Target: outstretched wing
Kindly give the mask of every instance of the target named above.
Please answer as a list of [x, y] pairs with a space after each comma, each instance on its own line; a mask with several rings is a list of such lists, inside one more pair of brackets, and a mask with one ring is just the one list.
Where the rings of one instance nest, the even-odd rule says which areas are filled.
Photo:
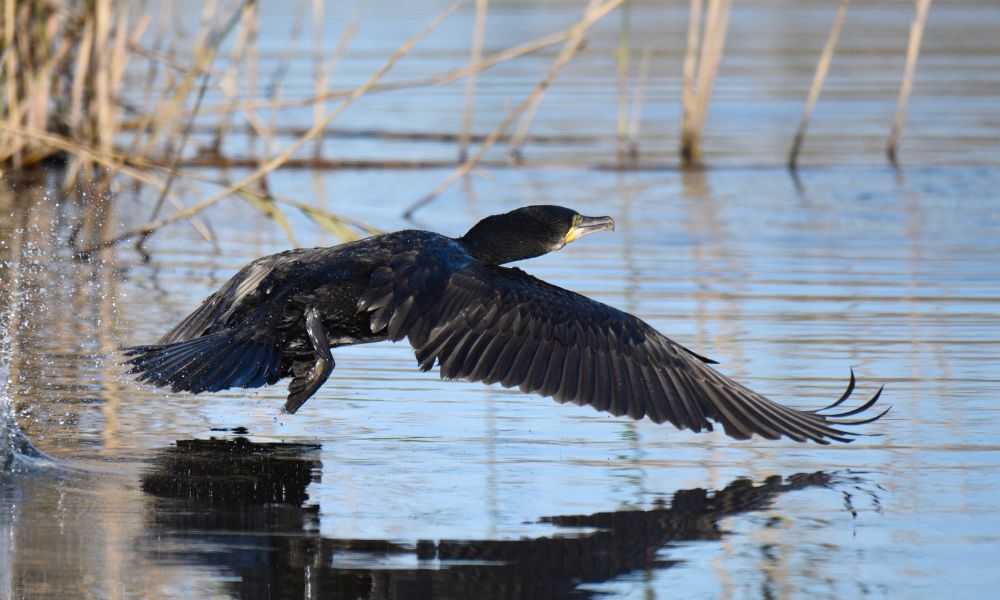
[[[721, 423], [727, 435], [744, 440], [755, 434], [774, 440], [784, 435], [797, 441], [848, 442], [854, 434], [839, 427], [867, 423], [881, 416], [855, 421], [841, 419], [872, 407], [879, 395], [858, 409], [834, 415], [792, 409], [772, 401], [714, 370], [701, 358], [632, 315], [532, 277], [519, 269], [485, 265], [465, 253], [456, 243], [430, 242], [421, 249], [397, 255], [388, 266], [374, 271], [370, 286], [359, 302], [359, 309], [370, 312], [373, 333], [385, 332], [394, 342], [408, 337], [422, 370], [429, 370], [437, 361], [442, 377], [494, 383], [615, 414], [666, 422], [695, 431], [712, 430], [712, 421]], [[826, 411], [842, 403], [854, 388], [853, 372], [848, 392]]]
[[194, 311], [158, 340], [157, 344], [169, 344], [193, 339], [238, 323], [254, 307], [275, 288], [280, 287], [287, 277], [294, 272], [292, 268], [297, 262], [321, 251], [320, 249], [294, 249], [258, 259], [247, 265], [231, 278], [217, 291], [211, 295]]

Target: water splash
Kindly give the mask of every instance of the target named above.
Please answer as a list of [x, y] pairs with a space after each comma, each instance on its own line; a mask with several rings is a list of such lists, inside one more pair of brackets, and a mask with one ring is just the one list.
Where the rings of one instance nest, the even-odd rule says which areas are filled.
[[32, 445], [30, 441], [17, 425], [12, 404], [12, 399], [8, 392], [8, 365], [5, 357], [0, 365], [0, 474], [15, 471], [40, 460], [47, 461], [52, 460]]
[[12, 345], [11, 327], [16, 323], [21, 301], [18, 283], [18, 265], [3, 261], [0, 266], [10, 272], [10, 284], [9, 304], [0, 319], [0, 473], [4, 474], [23, 469], [41, 462], [51, 462], [50, 458], [32, 445], [29, 439], [17, 425], [10, 388], [11, 383], [10, 366], [12, 355]]

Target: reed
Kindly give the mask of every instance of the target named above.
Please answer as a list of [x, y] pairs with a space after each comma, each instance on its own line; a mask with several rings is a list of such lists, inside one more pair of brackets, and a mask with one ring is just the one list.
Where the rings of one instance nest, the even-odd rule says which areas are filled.
[[642, 52], [633, 94], [632, 105], [629, 111], [626, 135], [626, 156], [633, 162], [637, 160], [639, 155], [639, 140], [642, 106], [652, 61], [653, 50], [647, 49]]
[[897, 152], [899, 141], [905, 124], [908, 99], [912, 89], [912, 84], [924, 29], [932, 0], [915, 0], [915, 16], [911, 24], [906, 60], [898, 98], [895, 116], [886, 149], [888, 159], [893, 165], [897, 164]]
[[129, 56], [126, 47], [128, 41], [141, 33], [148, 21], [138, 20], [132, 31], [125, 25], [129, 20], [128, 1], [100, 0], [73, 3], [71, 10], [55, 2], [3, 0], [3, 9], [0, 13], [0, 51], [3, 67], [0, 79], [4, 101], [0, 109], [0, 120], [8, 133], [0, 138], [0, 161], [21, 169], [40, 163], [59, 151], [32, 138], [9, 133], [21, 129], [44, 131], [52, 129], [76, 136], [87, 136], [101, 151], [109, 150], [118, 131], [118, 107], [112, 100], [117, 95]]
[[[509, 115], [510, 120], [520, 118], [508, 145], [508, 155], [515, 162], [521, 161], [521, 149], [527, 137], [535, 116], [549, 87], [568, 62], [582, 49], [584, 36], [588, 28], [600, 18], [593, 18], [598, 14], [605, 15], [608, 11], [600, 11], [603, 7], [599, 4], [599, 0], [590, 0], [584, 12], [583, 21], [590, 23], [585, 27], [580, 27], [567, 40], [552, 66], [541, 80], [524, 99], [514, 112]], [[481, 157], [506, 131], [509, 124], [506, 118], [494, 132], [496, 138], [491, 143], [488, 139], [476, 157]], [[469, 160], [467, 170], [471, 170], [476, 161]], [[615, 8], [628, 0], [621, 0], [613, 3]], [[406, 215], [412, 215], [412, 209], [408, 209]], [[437, 194], [436, 190], [424, 199]], [[446, 187], [451, 185], [445, 180]]]
[[[588, 29], [626, 0], [608, 0], [601, 4], [595, 0], [591, 0], [582, 19], [568, 30], [569, 35], [563, 48], [548, 71], [516, 108], [510, 112], [483, 142], [476, 152], [449, 174], [430, 192], [409, 206], [404, 213], [404, 217], [411, 218], [416, 211], [431, 203], [454, 183], [470, 172], [482, 158], [504, 134], [518, 116], [522, 116], [521, 124], [529, 123], [545, 92], [563, 69], [582, 47], [583, 38]], [[510, 143], [510, 148], [516, 152], [526, 137], [526, 128], [515, 133]]]
[[[473, 107], [476, 89], [477, 75], [474, 73], [465, 78], [465, 102], [461, 130], [459, 137], [459, 163], [464, 162], [467, 158], [473, 120]], [[482, 60], [482, 50], [484, 42], [486, 17], [488, 9], [488, 0], [476, 0], [476, 9], [472, 40], [470, 47], [469, 63], [474, 65]]]
[[817, 65], [804, 110], [789, 153], [788, 162], [788, 167], [793, 170], [797, 168], [798, 157], [813, 110], [818, 100], [836, 48], [848, 6], [850, 0], [841, 0], [827, 39]]
[[[360, 5], [355, 9], [344, 30], [339, 38], [335, 49], [331, 56], [327, 59], [323, 46], [323, 24], [322, 17], [325, 0], [313, 0], [313, 8], [315, 47], [314, 61], [316, 74], [314, 92], [316, 99], [325, 97], [329, 82], [334, 78], [338, 64], [358, 31], [361, 15]], [[320, 100], [313, 103], [313, 123], [320, 121], [327, 109], [326, 101]], [[321, 136], [316, 138], [314, 148], [313, 159], [322, 160], [323, 140]]]
[[[54, 157], [67, 163], [67, 186], [79, 177], [134, 175], [136, 170], [122, 167], [149, 164], [177, 175], [179, 164], [231, 164], [222, 154], [222, 141], [241, 130], [250, 140], [248, 158], [253, 159], [256, 139], [273, 148], [281, 109], [312, 105], [315, 124], [322, 120], [327, 102], [350, 98], [355, 90], [327, 90], [334, 67], [358, 29], [360, 11], [356, 9], [331, 58], [320, 57], [322, 46], [315, 46], [316, 85], [310, 98], [281, 98], [280, 81], [291, 57], [288, 51], [263, 91], [257, 65], [255, 41], [259, 17], [255, 2], [247, 0], [234, 7], [214, 0], [205, 2], [197, 30], [186, 36], [158, 22], [153, 36], [142, 37], [152, 20], [150, 6], [134, 0], [73, 1], [21, 3], [14, 0], [0, 0], [6, 19], [0, 23], [1, 56], [0, 91], [4, 96], [0, 144], [0, 164], [20, 169]], [[466, 109], [459, 138], [461, 148], [482, 137], [471, 135], [476, 74], [500, 63], [516, 59], [569, 39], [571, 31], [555, 32], [528, 43], [483, 56], [482, 49], [488, 3], [478, 0], [469, 65], [439, 75], [372, 86], [366, 93], [444, 84], [464, 78], [468, 79]], [[139, 81], [142, 101], [123, 110], [119, 97], [120, 81], [130, 60], [140, 64], [130, 72]], [[183, 152], [192, 129], [209, 118], [213, 131], [210, 142], [199, 149], [195, 159]], [[36, 13], [49, 11], [56, 31], [26, 34], [20, 23], [40, 21]], [[200, 104], [206, 87], [222, 92], [225, 103], [208, 106]], [[321, 154], [323, 132], [313, 137], [315, 164], [325, 164]], [[324, 13], [324, 0], [312, 0], [312, 13], [317, 24]], [[221, 69], [216, 61], [221, 42], [232, 38]], [[49, 114], [25, 109], [29, 106], [53, 107]], [[270, 125], [260, 114], [270, 109]], [[43, 51], [58, 44], [57, 51]], [[268, 163], [266, 152], [260, 164]]]
[[[333, 136], [364, 135], [387, 139], [435, 139], [458, 143], [459, 163], [436, 187], [408, 208], [407, 217], [479, 166], [501, 165], [501, 152], [490, 162], [483, 158], [499, 143], [506, 143], [511, 156], [519, 158], [548, 89], [581, 50], [592, 27], [616, 9], [621, 17], [613, 67], [617, 76], [617, 113], [614, 118], [619, 168], [636, 167], [642, 105], [654, 51], [645, 49], [635, 69], [630, 0], [591, 0], [577, 23], [523, 44], [491, 53], [484, 52], [489, 0], [476, 0], [467, 64], [428, 76], [384, 81], [386, 73], [457, 5], [451, 7], [395, 52], [362, 85], [334, 88], [334, 72], [359, 28], [360, 11], [355, 9], [330, 54], [323, 23], [329, 9], [325, 0], [308, 0], [301, 19], [294, 20], [285, 45], [262, 63], [259, 42], [261, 11], [256, 0], [204, 0], [199, 21], [186, 32], [169, 19], [153, 19], [154, 12], [174, 6], [135, 0], [0, 0], [0, 168], [21, 169], [49, 162], [63, 163], [65, 186], [82, 185], [99, 195], [116, 181], [152, 186], [158, 197], [146, 223], [128, 230], [100, 229], [108, 234], [79, 248], [84, 255], [124, 240], [143, 240], [165, 226], [183, 221], [211, 241], [211, 227], [200, 212], [226, 198], [237, 197], [286, 227], [283, 211], [300, 210], [318, 224], [341, 236], [362, 232], [331, 213], [308, 213], [308, 209], [275, 199], [268, 192], [267, 177], [280, 167], [338, 168], [355, 166], [440, 167], [441, 160], [369, 161], [323, 156], [324, 143]], [[691, 0], [683, 68], [680, 152], [684, 166], [699, 166], [710, 98], [725, 46], [731, 0]], [[370, 94], [428, 86], [441, 86], [464, 79], [464, 111], [456, 133], [352, 132], [330, 126], [353, 103]], [[557, 45], [561, 46], [542, 77], [487, 135], [473, 134], [478, 74], [501, 64]], [[841, 0], [818, 64], [787, 162], [794, 169], [840, 35], [849, 0]], [[886, 150], [894, 163], [922, 36], [932, 0], [917, 0], [895, 119]], [[206, 166], [245, 168], [250, 172], [234, 181], [217, 181], [209, 196], [185, 203], [177, 189], [199, 178], [188, 170]], [[307, 53], [311, 26], [312, 83], [300, 97], [289, 93], [285, 77], [300, 50]], [[586, 143], [584, 136], [532, 136], [532, 142]], [[225, 155], [233, 137], [246, 141], [239, 156]], [[297, 128], [282, 125], [288, 113], [307, 114]]]
[[700, 165], [702, 151], [702, 138], [710, 97], [724, 48], [731, 0], [709, 0], [707, 13], [702, 21], [703, 0], [691, 0], [687, 46], [683, 71], [681, 143], [680, 150], [683, 164], [688, 167]]
[[458, 7], [459, 0], [448, 7], [417, 34], [397, 49], [371, 77], [357, 88], [334, 109], [317, 122], [302, 136], [274, 157], [262, 164], [258, 168], [235, 183], [226, 186], [220, 191], [186, 208], [138, 227], [127, 230], [112, 238], [101, 241], [80, 250], [80, 254], [89, 255], [100, 249], [121, 243], [123, 241], [151, 234], [165, 226], [190, 217], [219, 202], [234, 193], [254, 194], [250, 187], [260, 181], [270, 173], [281, 166], [312, 139], [321, 134], [325, 127], [346, 110], [351, 104], [364, 95], [401, 59], [411, 51], [416, 44]]
[[617, 115], [616, 130], [618, 146], [618, 160], [620, 165], [624, 165], [625, 158], [628, 152], [628, 133], [629, 121], [628, 88], [629, 62], [631, 51], [631, 2], [627, 0], [623, 5], [621, 11], [621, 21], [618, 44], [616, 50], [617, 84], [618, 89], [617, 104]]

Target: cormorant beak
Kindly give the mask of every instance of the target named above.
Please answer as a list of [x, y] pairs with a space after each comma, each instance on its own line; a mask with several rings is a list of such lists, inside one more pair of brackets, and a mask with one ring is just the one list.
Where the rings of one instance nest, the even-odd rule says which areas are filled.
[[588, 217], [577, 215], [572, 226], [565, 236], [565, 243], [569, 243], [579, 238], [592, 233], [609, 230], [614, 230], [615, 226], [614, 220], [610, 216], [594, 217]]

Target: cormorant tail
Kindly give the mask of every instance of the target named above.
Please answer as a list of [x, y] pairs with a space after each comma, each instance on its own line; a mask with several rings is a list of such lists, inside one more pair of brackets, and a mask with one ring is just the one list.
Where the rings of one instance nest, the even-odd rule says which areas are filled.
[[275, 383], [280, 377], [281, 356], [278, 348], [272, 344], [243, 335], [238, 329], [227, 329], [189, 340], [165, 344], [128, 347], [122, 350], [127, 359], [123, 363], [131, 366], [129, 373], [138, 374], [138, 379], [160, 387], [170, 387], [172, 391], [188, 391], [192, 393], [214, 392], [233, 387], [253, 388]]

